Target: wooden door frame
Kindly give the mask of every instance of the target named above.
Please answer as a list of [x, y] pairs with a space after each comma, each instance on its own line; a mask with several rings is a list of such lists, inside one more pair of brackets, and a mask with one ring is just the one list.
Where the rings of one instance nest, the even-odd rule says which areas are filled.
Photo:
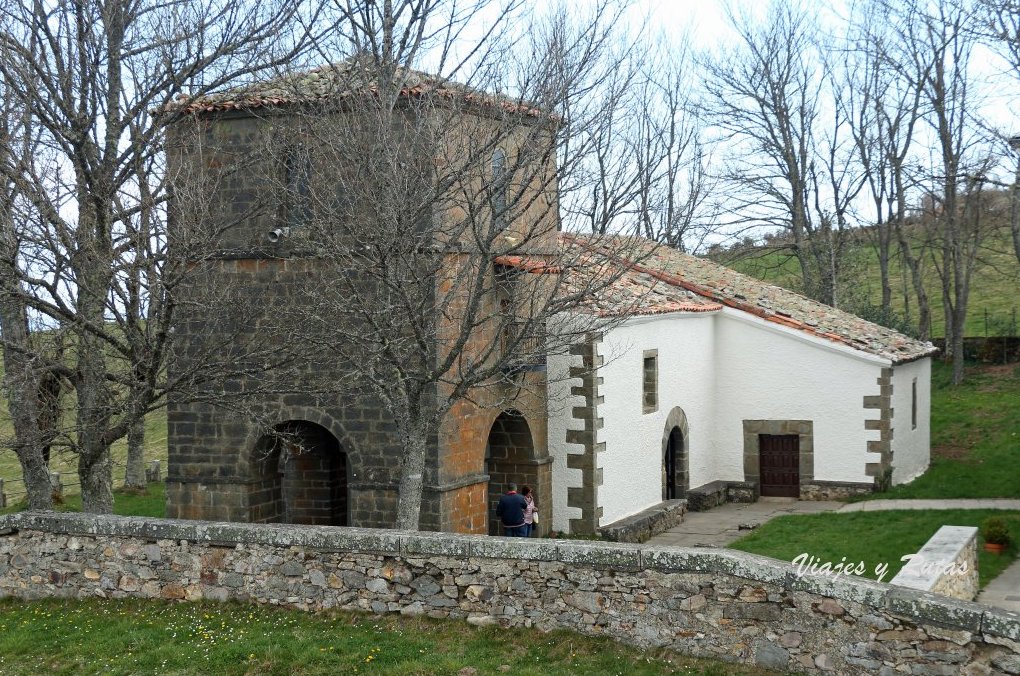
[[759, 435], [795, 435], [799, 437], [799, 482], [801, 487], [814, 481], [814, 463], [813, 420], [743, 420], [743, 458], [745, 482], [753, 483], [760, 488], [760, 458]]

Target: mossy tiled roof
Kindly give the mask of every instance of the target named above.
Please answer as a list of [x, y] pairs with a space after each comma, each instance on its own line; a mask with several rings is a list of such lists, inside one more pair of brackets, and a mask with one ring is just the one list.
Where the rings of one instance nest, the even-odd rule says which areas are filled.
[[[613, 312], [614, 293], [600, 300], [603, 314], [621, 314], [627, 311], [638, 314], [648, 314], [684, 311], [703, 311], [724, 306], [747, 312], [762, 319], [899, 363], [908, 362], [934, 354], [938, 350], [930, 343], [921, 341], [785, 289], [737, 272], [722, 265], [663, 246], [643, 238], [600, 238], [563, 234], [560, 239], [568, 249], [586, 248], [594, 266], [606, 265], [608, 260], [628, 267], [619, 284], [620, 298], [619, 308]], [[684, 290], [698, 299], [689, 301], [691, 308], [675, 301]], [[638, 300], [634, 297], [643, 288], [649, 297]]]
[[[313, 104], [317, 102], [338, 101], [357, 95], [372, 95], [378, 93], [378, 68], [363, 58], [354, 58], [335, 64], [329, 64], [304, 71], [285, 74], [246, 86], [193, 99], [183, 96], [179, 99], [179, 112], [202, 113], [282, 107], [294, 104]], [[470, 106], [500, 109], [507, 113], [529, 117], [543, 116], [541, 109], [507, 96], [488, 93], [462, 84], [416, 70], [397, 66], [393, 78], [401, 87], [399, 95], [409, 99], [433, 97]]]

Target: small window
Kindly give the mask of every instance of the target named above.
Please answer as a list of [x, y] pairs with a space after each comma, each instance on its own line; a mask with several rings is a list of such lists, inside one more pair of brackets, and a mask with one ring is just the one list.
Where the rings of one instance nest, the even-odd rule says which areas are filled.
[[644, 352], [643, 361], [643, 412], [647, 413], [656, 411], [658, 407], [657, 386], [657, 350], [649, 350]]
[[917, 391], [917, 379], [915, 378], [912, 383], [912, 395], [911, 418], [912, 430], [917, 428], [918, 398]]
[[310, 195], [311, 163], [310, 155], [306, 147], [302, 144], [297, 144], [288, 150], [285, 160], [285, 171], [287, 211], [286, 217], [288, 226], [295, 227], [306, 225], [310, 216]]
[[491, 172], [492, 176], [491, 191], [491, 205], [494, 224], [501, 228], [505, 226], [506, 196], [507, 191], [506, 178], [506, 152], [501, 148], [497, 148], [493, 153], [491, 159]]

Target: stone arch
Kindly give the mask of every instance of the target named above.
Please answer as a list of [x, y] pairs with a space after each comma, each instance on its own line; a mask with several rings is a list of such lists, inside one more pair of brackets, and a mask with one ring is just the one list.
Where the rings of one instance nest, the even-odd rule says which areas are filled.
[[487, 502], [489, 525], [489, 534], [494, 535], [503, 535], [503, 529], [494, 513], [499, 499], [506, 491], [509, 483], [515, 483], [519, 486], [526, 485], [535, 488], [540, 485], [539, 464], [535, 456], [536, 450], [530, 426], [522, 412], [513, 409], [500, 412], [494, 419], [489, 432], [486, 445], [486, 469], [489, 476]]
[[350, 525], [350, 479], [352, 475], [352, 454], [336, 432], [336, 421], [326, 414], [306, 409], [307, 416], [289, 418], [260, 433], [247, 445], [249, 472], [251, 479], [248, 504], [250, 521], [323, 525]]
[[689, 427], [686, 413], [679, 407], [674, 407], [667, 416], [663, 431], [661, 452], [662, 464], [662, 494], [663, 500], [681, 498], [685, 497], [687, 492], [690, 488], [689, 465]]

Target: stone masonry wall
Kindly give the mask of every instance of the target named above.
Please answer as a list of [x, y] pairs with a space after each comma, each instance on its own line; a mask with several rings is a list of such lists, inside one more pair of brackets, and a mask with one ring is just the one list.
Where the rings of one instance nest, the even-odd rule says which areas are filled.
[[896, 674], [1020, 674], [1020, 614], [860, 579], [797, 578], [793, 566], [742, 552], [573, 541], [515, 539], [314, 526], [236, 524], [52, 513], [21, 513], [0, 518], [0, 595], [20, 598], [77, 597], [238, 600], [283, 605], [306, 610], [336, 608], [460, 619], [476, 625], [496, 624], [516, 630], [566, 628], [593, 635], [607, 635], [631, 644], [797, 671]]

